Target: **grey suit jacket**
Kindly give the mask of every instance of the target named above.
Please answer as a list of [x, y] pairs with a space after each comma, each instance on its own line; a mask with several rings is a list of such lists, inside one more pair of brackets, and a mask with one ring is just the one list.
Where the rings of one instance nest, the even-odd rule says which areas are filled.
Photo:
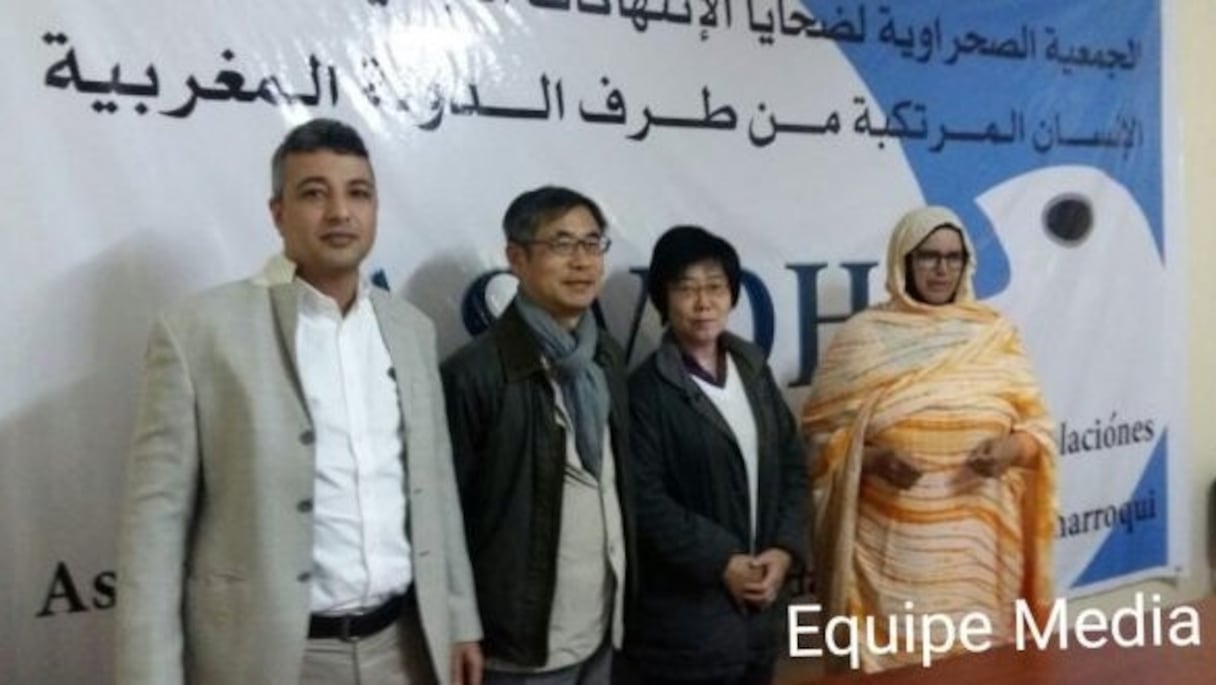
[[[156, 321], [150, 339], [122, 512], [118, 572], [117, 667], [118, 683], [298, 683], [309, 617], [313, 530], [311, 507], [314, 473], [313, 433], [294, 359], [299, 284], [261, 285], [246, 281], [225, 285], [191, 298]], [[432, 323], [409, 304], [373, 288], [371, 299], [394, 368], [403, 415], [408, 519], [416, 593], [427, 644], [439, 682], [448, 683], [451, 642], [480, 640], [481, 634], [455, 484]]]

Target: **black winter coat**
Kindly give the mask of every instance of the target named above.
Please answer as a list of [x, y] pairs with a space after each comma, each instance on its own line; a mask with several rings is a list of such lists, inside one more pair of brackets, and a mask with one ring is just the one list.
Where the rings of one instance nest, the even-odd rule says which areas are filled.
[[[490, 329], [446, 359], [441, 368], [454, 461], [484, 636], [482, 644], [485, 655], [523, 666], [543, 666], [549, 655], [548, 634], [555, 590], [567, 438], [555, 418], [555, 397], [536, 339], [512, 303]], [[632, 586], [634, 525], [628, 450], [628, 412], [622, 351], [610, 336], [601, 329], [594, 359], [604, 370], [611, 398], [608, 434], [616, 460], [617, 487], [627, 548], [626, 593]]]
[[729, 425], [685, 369], [678, 347], [669, 334], [658, 350], [630, 375], [631, 441], [637, 501], [639, 580], [637, 611], [626, 632], [627, 651], [634, 666], [645, 675], [660, 677], [706, 678], [733, 677], [750, 663], [775, 658], [784, 611], [781, 599], [763, 610], [737, 608], [722, 579], [727, 562], [734, 553], [755, 554], [774, 547], [789, 551], [795, 568], [806, 561], [809, 533], [807, 510], [808, 484], [803, 450], [794, 422], [759, 348], [727, 332], [720, 340], [740, 373], [756, 423], [758, 441], [757, 516], [754, 542], [751, 537], [750, 499], [742, 455]]

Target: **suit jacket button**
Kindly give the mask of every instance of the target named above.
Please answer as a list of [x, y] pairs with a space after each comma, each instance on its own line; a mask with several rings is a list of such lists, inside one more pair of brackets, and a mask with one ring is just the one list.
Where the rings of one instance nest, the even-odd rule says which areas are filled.
[[314, 444], [315, 440], [315, 436], [314, 432], [310, 429], [306, 429], [299, 435], [299, 439], [302, 444], [306, 445], [310, 445]]
[[304, 513], [310, 513], [313, 509], [313, 503], [311, 499], [304, 499], [297, 504], [297, 508], [299, 512]]
[[297, 581], [303, 583], [309, 582], [311, 578], [311, 572], [301, 572], [297, 577]]

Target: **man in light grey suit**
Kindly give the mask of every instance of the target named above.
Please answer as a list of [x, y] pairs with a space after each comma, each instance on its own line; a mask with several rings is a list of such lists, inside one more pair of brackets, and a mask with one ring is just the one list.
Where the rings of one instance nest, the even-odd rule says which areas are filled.
[[365, 146], [354, 129], [334, 120], [313, 120], [291, 131], [273, 156], [271, 212], [285, 249], [254, 278], [203, 292], [158, 318], [151, 333], [121, 521], [117, 613], [118, 683], [447, 683], [478, 685], [481, 678], [481, 635], [454, 478], [432, 323], [422, 313], [360, 279], [359, 266], [374, 242], [377, 216], [376, 183]]

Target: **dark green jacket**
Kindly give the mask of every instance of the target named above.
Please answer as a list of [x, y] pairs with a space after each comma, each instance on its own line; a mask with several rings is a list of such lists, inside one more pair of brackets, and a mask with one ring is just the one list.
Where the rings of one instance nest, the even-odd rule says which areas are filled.
[[[455, 466], [484, 635], [484, 655], [522, 666], [541, 666], [548, 659], [548, 635], [555, 585], [567, 443], [564, 430], [556, 423], [554, 390], [542, 363], [540, 346], [512, 303], [492, 327], [447, 359], [441, 366]], [[628, 412], [623, 352], [607, 333], [601, 329], [594, 360], [604, 369], [611, 397], [609, 432], [616, 466], [618, 494], [627, 549], [627, 592], [632, 586], [634, 524], [628, 434]]]

